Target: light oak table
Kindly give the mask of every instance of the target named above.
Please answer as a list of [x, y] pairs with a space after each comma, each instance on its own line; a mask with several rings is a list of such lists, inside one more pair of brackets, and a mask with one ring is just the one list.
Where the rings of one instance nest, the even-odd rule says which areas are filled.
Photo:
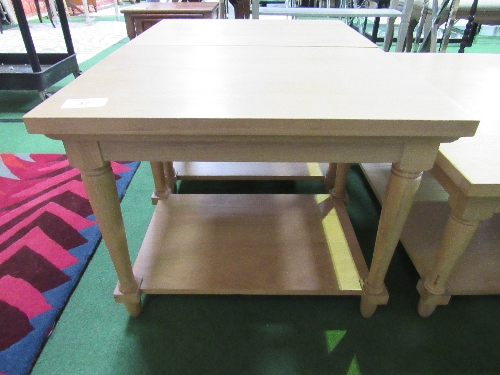
[[[500, 84], [500, 55], [472, 54], [400, 54], [393, 57], [430, 82], [481, 120], [476, 135], [471, 138], [465, 138], [441, 146], [434, 166], [424, 180], [402, 236], [402, 242], [422, 278], [418, 285], [420, 295], [419, 314], [428, 317], [435, 309], [437, 305], [448, 304], [451, 295], [500, 294], [500, 215], [500, 117], [499, 94], [497, 89]], [[363, 164], [365, 172], [379, 198], [383, 196], [384, 187], [391, 166]]]
[[[318, 21], [279, 21], [173, 20], [180, 34], [191, 35], [198, 40], [165, 46], [157, 43], [153, 27], [104, 59], [26, 115], [24, 121], [29, 131], [62, 140], [71, 164], [79, 169], [99, 226], [118, 275], [115, 297], [134, 316], [141, 312], [141, 293], [296, 294], [361, 295], [361, 313], [367, 317], [388, 300], [384, 279], [423, 171], [432, 168], [440, 143], [475, 134], [478, 121], [432, 86], [415, 77], [413, 90], [394, 96], [402, 77], [412, 77], [412, 72], [379, 49], [359, 46], [318, 46], [314, 43], [340, 24]], [[119, 202], [110, 160], [143, 160], [161, 166], [163, 160], [241, 162], [392, 162], [393, 167], [382, 212], [370, 270], [366, 266], [349, 221], [343, 202], [328, 195], [192, 195], [170, 194], [163, 173], [154, 173], [156, 190], [160, 198], [139, 254], [132, 269]], [[290, 33], [307, 42], [302, 45], [278, 46], [261, 43], [239, 45], [237, 40], [271, 40], [282, 27], [289, 28]], [[360, 100], [360, 91], [379, 93], [368, 100]], [[372, 74], [371, 66], [385, 66], [383, 73]], [[424, 101], [436, 104], [425, 108], [413, 104]], [[229, 39], [235, 40], [234, 44], [223, 43]]]
[[[355, 32], [343, 22], [336, 22], [321, 23], [321, 30], [318, 34], [318, 25], [310, 22], [302, 23], [301, 32], [292, 24], [285, 22], [279, 24], [279, 28], [273, 23], [259, 23], [259, 32], [255, 34], [255, 24], [243, 22], [239, 20], [226, 20], [237, 25], [239, 32], [232, 34], [225, 33], [226, 25], [212, 22], [205, 26], [207, 33], [200, 35], [196, 24], [187, 28], [179, 28], [176, 23], [163, 22], [148, 31], [148, 37], [135, 42], [145, 45], [159, 45], [163, 46], [184, 45], [271, 46], [281, 47], [286, 46], [304, 47], [308, 46], [378, 48], [376, 45], [360, 34]], [[181, 180], [316, 180], [325, 181], [327, 191], [332, 190], [336, 172], [336, 166], [311, 162], [307, 163], [231, 162], [216, 163], [210, 162], [197, 162], [176, 161], [165, 163], [163, 167], [169, 177], [168, 186], [175, 192], [176, 181]], [[224, 79], [224, 64], [218, 69], [222, 79]], [[162, 173], [159, 165], [157, 173]], [[157, 197], [153, 196], [153, 201], [157, 202]], [[248, 74], [243, 70], [240, 74]]]

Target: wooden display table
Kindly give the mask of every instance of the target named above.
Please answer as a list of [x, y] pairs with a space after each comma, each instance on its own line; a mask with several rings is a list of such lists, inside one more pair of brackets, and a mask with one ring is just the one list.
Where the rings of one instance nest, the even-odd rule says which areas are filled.
[[164, 19], [203, 19], [218, 18], [219, 3], [213, 2], [175, 2], [169, 3], [147, 2], [133, 5], [120, 11], [124, 14], [128, 37], [132, 39], [160, 21]]
[[[273, 25], [264, 22], [259, 28], [259, 34], [254, 33], [255, 25], [245, 23], [240, 20], [225, 20], [237, 25], [239, 32], [235, 34], [218, 35], [223, 32], [218, 23], [212, 23], [204, 26], [209, 32], [201, 36], [195, 24], [190, 28], [176, 29], [175, 24], [161, 23], [148, 31], [148, 37], [139, 39], [133, 42], [138, 44], [167, 46], [178, 45], [210, 45], [214, 44], [232, 46], [242, 45], [247, 46], [309, 46], [307, 45], [334, 47], [353, 46], [363, 48], [379, 48], [359, 33], [353, 33], [351, 29], [340, 23], [335, 22], [328, 26], [328, 33], [317, 35], [316, 30], [317, 25], [313, 23], [302, 25], [304, 33], [298, 35], [295, 27], [287, 22], [282, 23], [278, 31]], [[235, 163], [187, 162], [176, 161], [172, 164], [164, 167], [174, 175], [169, 181], [170, 188], [174, 189], [176, 180], [264, 180], [325, 180], [327, 189], [330, 190], [334, 176], [328, 173], [328, 165], [319, 165], [315, 163]], [[212, 40], [213, 33], [217, 33], [217, 41]], [[222, 80], [224, 66], [219, 68]], [[260, 36], [266, 34], [265, 38]]]
[[[153, 28], [149, 30], [147, 35], [136, 39], [131, 43], [135, 45], [150, 46], [160, 46], [167, 49], [171, 46], [219, 46], [234, 47], [238, 46], [251, 47], [265, 46], [272, 47], [337, 47], [366, 48], [376, 50], [380, 52], [378, 47], [370, 41], [340, 21], [329, 21], [311, 22], [299, 21], [300, 27], [290, 22], [281, 22], [265, 20], [255, 21], [248, 21], [232, 19], [226, 19], [223, 23], [218, 20], [205, 21], [202, 27], [196, 22], [184, 22], [180, 20], [172, 20], [160, 22]], [[214, 71], [220, 75], [216, 77], [224, 80], [224, 73], [218, 69]], [[262, 73], [256, 74], [254, 79], [261, 79]], [[229, 34], [228, 30], [234, 31]], [[220, 69], [225, 68], [222, 64]]]
[[[116, 51], [26, 115], [24, 119], [28, 131], [63, 140], [71, 165], [79, 168], [99, 226], [120, 280], [114, 297], [134, 316], [141, 312], [141, 293], [190, 292], [208, 293], [202, 280], [218, 280], [207, 282], [215, 293], [269, 293], [348, 294], [361, 295], [361, 313], [367, 317], [388, 300], [384, 279], [420, 180], [421, 172], [432, 167], [440, 143], [475, 134], [478, 123], [458, 105], [432, 86], [420, 80], [387, 54], [376, 48], [356, 46], [318, 46], [317, 42], [339, 29], [346, 33], [357, 33], [338, 21], [215, 21], [171, 20], [161, 26], [186, 37], [183, 42], [175, 38], [171, 45], [158, 43], [153, 28]], [[114, 178], [109, 160], [149, 160], [155, 165], [165, 160], [241, 162], [394, 162], [369, 273], [365, 276], [343, 203], [329, 198], [323, 203], [311, 197], [222, 196], [160, 195], [166, 202], [159, 202], [133, 272]], [[274, 269], [265, 274], [265, 280], [244, 288], [247, 278], [269, 261]], [[415, 85], [407, 95], [394, 95], [394, 88], [400, 87], [401, 77], [408, 77]], [[237, 264], [214, 253], [220, 242], [223, 253], [229, 248], [241, 254]], [[356, 282], [334, 289], [345, 269]], [[168, 275], [179, 275], [195, 284], [186, 286], [171, 284]], [[379, 94], [360, 104], [359, 89]], [[166, 191], [166, 181], [161, 173], [155, 175], [155, 186]], [[439, 105], [429, 109], [412, 105], [424, 100]], [[297, 275], [301, 285], [295, 284], [297, 265], [312, 271]], [[329, 276], [318, 276], [317, 263], [323, 264]], [[369, 74], [373, 65], [386, 67], [381, 73]], [[254, 40], [255, 44], [238, 45], [238, 40]], [[298, 258], [287, 258], [291, 246]], [[257, 253], [267, 256], [260, 262], [254, 257]], [[329, 232], [334, 228], [339, 230], [332, 237]], [[297, 46], [296, 36], [304, 43]], [[332, 262], [325, 265], [329, 253]]]
[[[500, 290], [500, 215], [493, 215], [500, 212], [500, 109], [497, 88], [500, 84], [500, 56], [477, 54], [396, 54], [398, 60], [431, 82], [442, 91], [481, 119], [477, 134], [471, 138], [464, 138], [452, 143], [441, 145], [434, 167], [422, 184], [402, 237], [402, 242], [422, 278], [418, 286], [420, 296], [419, 313], [423, 316], [429, 316], [438, 304], [447, 304], [451, 295], [486, 294], [498, 294]], [[391, 166], [363, 164], [364, 170], [378, 197], [382, 199], [385, 184]]]

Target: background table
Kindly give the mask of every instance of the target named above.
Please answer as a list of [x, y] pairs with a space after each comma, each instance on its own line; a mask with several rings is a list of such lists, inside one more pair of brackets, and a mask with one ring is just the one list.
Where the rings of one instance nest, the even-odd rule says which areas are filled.
[[[419, 312], [422, 316], [429, 316], [438, 304], [447, 304], [451, 295], [496, 294], [500, 293], [500, 276], [498, 269], [500, 262], [500, 216], [494, 214], [500, 212], [500, 113], [498, 87], [500, 83], [500, 56], [480, 54], [403, 54], [393, 56], [419, 74], [476, 116], [482, 120], [475, 136], [471, 138], [464, 138], [452, 143], [441, 145], [435, 164], [429, 175], [425, 176], [402, 236], [404, 246], [422, 278], [418, 286], [421, 297]], [[381, 200], [390, 169], [390, 165], [373, 165], [363, 164], [364, 169], [377, 195]]]
[[219, 3], [215, 2], [173, 2], [167, 3], [147, 2], [145, 3], [132, 5], [121, 10], [124, 15], [128, 38], [132, 39], [163, 19], [181, 18], [188, 19], [206, 19], [217, 18], [219, 13]]
[[[400, 86], [400, 77], [411, 77], [413, 73], [377, 48], [354, 46], [317, 46], [316, 42], [341, 25], [332, 21], [281, 21], [169, 20], [167, 27], [197, 39], [195, 44], [176, 40], [167, 46], [159, 44], [153, 27], [103, 60], [25, 116], [28, 131], [63, 140], [71, 164], [79, 168], [98, 223], [117, 272], [119, 284], [115, 293], [116, 300], [124, 303], [131, 315], [140, 314], [142, 293], [244, 293], [361, 295], [361, 311], [364, 316], [372, 316], [378, 305], [387, 303], [388, 298], [384, 278], [420, 180], [421, 172], [432, 167], [440, 143], [474, 134], [478, 123], [458, 105], [430, 85], [416, 79], [412, 91], [394, 96], [394, 89]], [[354, 236], [343, 202], [324, 196], [270, 196], [164, 195], [158, 204], [133, 271], [117, 194], [109, 160], [148, 160], [286, 162], [392, 162], [393, 166], [369, 273]], [[248, 268], [242, 273], [226, 255], [236, 253]], [[379, 93], [368, 100], [360, 100], [360, 90]], [[259, 261], [254, 255], [273, 251], [271, 260]], [[171, 275], [181, 275], [185, 281], [196, 283], [179, 285]], [[258, 45], [238, 45], [238, 40], [254, 39]], [[412, 103], [425, 100], [435, 106], [423, 108]], [[278, 42], [280, 46], [258, 43], [259, 38]], [[384, 72], [370, 73], [372, 65], [385, 67]], [[294, 36], [306, 41], [300, 46], [294, 45]], [[299, 258], [289, 258], [290, 250], [299, 251]], [[166, 183], [157, 174], [156, 187]], [[207, 290], [215, 284], [207, 281], [214, 277], [217, 290]], [[267, 282], [255, 283], [261, 273]], [[291, 33], [279, 34], [284, 27]], [[223, 42], [234, 39], [234, 46]]]
[[[174, 24], [163, 22], [148, 32], [148, 37], [135, 42], [144, 45], [157, 45], [166, 46], [185, 45], [270, 46], [281, 47], [286, 46], [304, 47], [308, 46], [327, 47], [355, 47], [379, 49], [376, 45], [341, 22], [331, 22], [315, 24], [310, 22], [302, 23], [300, 33], [294, 25], [287, 22], [280, 23], [278, 28], [274, 23], [262, 22], [257, 29], [253, 23], [243, 23], [239, 20], [226, 20], [237, 26], [239, 32], [227, 33], [225, 25], [213, 23], [204, 26], [208, 32], [201, 36], [198, 29], [195, 25], [180, 29]], [[169, 176], [168, 185], [174, 191], [176, 180], [270, 180], [274, 179], [285, 180], [326, 180], [327, 191], [332, 188], [335, 177], [335, 168], [329, 168], [327, 164], [310, 163], [228, 162], [223, 163], [175, 161], [162, 167], [158, 166], [159, 172], [164, 168]], [[224, 64], [222, 61], [218, 71], [220, 78], [224, 81]], [[245, 75], [247, 71], [241, 70], [240, 74]], [[153, 195], [153, 201], [157, 201], [157, 196]]]

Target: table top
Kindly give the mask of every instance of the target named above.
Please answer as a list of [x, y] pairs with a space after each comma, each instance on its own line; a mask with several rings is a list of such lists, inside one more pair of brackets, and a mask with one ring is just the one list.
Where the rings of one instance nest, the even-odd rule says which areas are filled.
[[265, 20], [247, 20], [235, 19], [215, 20], [211, 19], [203, 20], [203, 32], [200, 32], [200, 24], [188, 22], [181, 19], [162, 20], [153, 27], [147, 30], [147, 35], [140, 38], [136, 38], [131, 42], [135, 45], [157, 45], [161, 46], [172, 45], [190, 45], [263, 46], [346, 47], [354, 47], [379, 49], [379, 47], [344, 23], [337, 20], [296, 20], [292, 23], [286, 20], [277, 21]]
[[[211, 34], [213, 45], [150, 45], [144, 42], [153, 34], [147, 31], [109, 56], [26, 115], [24, 119], [29, 131], [59, 137], [70, 136], [212, 136], [391, 137], [452, 137], [473, 135], [478, 122], [459, 105], [451, 100], [387, 54], [376, 48], [325, 46], [290, 46], [291, 35], [298, 35], [316, 25], [319, 36], [325, 23], [318, 21], [291, 22], [275, 21], [248, 21], [249, 27], [242, 22], [182, 20], [175, 24], [183, 29], [197, 28], [202, 39]], [[262, 44], [221, 45], [226, 35], [237, 34], [245, 27], [261, 30]], [[286, 32], [280, 33], [285, 45], [266, 45], [267, 28], [281, 29], [285, 25]], [[82, 105], [66, 108], [68, 99], [88, 101], [97, 98], [106, 98], [103, 106]], [[413, 89], [396, 94], [403, 79], [414, 81]], [[425, 107], [414, 105], [425, 101], [430, 104]]]
[[440, 166], [454, 182], [458, 186], [469, 196], [500, 197], [500, 95], [498, 89], [500, 85], [500, 55], [490, 54], [399, 54], [394, 56], [421, 76], [433, 84], [441, 91], [478, 117], [481, 122], [474, 137], [462, 138], [454, 142], [441, 145], [437, 161]]

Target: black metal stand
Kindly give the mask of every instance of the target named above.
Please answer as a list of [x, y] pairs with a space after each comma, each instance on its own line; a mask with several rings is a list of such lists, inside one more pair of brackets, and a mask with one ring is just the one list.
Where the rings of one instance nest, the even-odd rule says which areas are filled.
[[29, 28], [25, 13], [20, 0], [14, 0], [12, 1], [27, 54], [0, 54], [0, 90], [38, 90], [43, 100], [48, 97], [47, 88], [69, 75], [73, 74], [77, 76], [81, 73], [77, 61], [72, 41], [67, 17], [64, 8], [63, 0], [55, 0], [57, 8], [63, 11], [59, 11], [60, 23], [67, 49], [67, 53], [58, 54], [54, 53], [44, 54], [37, 54]]
[[7, 19], [6, 15], [3, 8], [2, 3], [0, 3], [0, 33], [3, 34], [3, 24], [8, 24], [10, 23]]
[[471, 7], [470, 14], [468, 18], [468, 22], [464, 31], [463, 39], [462, 39], [458, 53], [464, 53], [465, 48], [471, 44], [472, 42], [474, 31], [474, 22], [475, 14], [477, 10], [478, 2], [478, 0], [474, 0]]
[[[371, 38], [372, 42], [375, 43], [379, 41], [383, 41], [383, 37], [382, 39], [378, 39], [378, 34], [380, 22], [380, 17], [376, 17], [374, 23]], [[384, 8], [388, 8], [390, 4], [390, 0], [379, 0], [377, 4], [377, 8], [379, 9]]]

